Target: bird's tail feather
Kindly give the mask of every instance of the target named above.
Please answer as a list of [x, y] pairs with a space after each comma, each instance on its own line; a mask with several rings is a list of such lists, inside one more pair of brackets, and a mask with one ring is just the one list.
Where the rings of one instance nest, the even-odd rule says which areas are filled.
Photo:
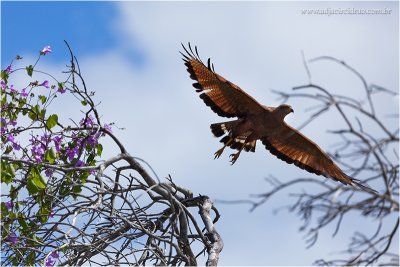
[[225, 134], [230, 132], [239, 122], [239, 120], [233, 120], [235, 121], [231, 121], [219, 123], [215, 123], [210, 125], [211, 130], [215, 137], [220, 137]]

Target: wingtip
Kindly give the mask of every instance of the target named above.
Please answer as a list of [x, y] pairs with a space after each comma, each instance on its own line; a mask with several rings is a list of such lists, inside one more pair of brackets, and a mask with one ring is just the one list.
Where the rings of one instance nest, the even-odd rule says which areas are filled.
[[185, 46], [181, 41], [181, 45], [183, 49], [186, 53], [186, 55], [185, 55], [180, 51], [179, 51], [186, 59], [193, 58], [199, 60], [201, 62], [198, 51], [197, 46], [194, 47], [194, 51], [190, 42], [187, 43], [187, 46]]
[[352, 186], [353, 186], [366, 192], [377, 195], [379, 194], [378, 191], [375, 190], [369, 187], [364, 185], [358, 180], [353, 178], [352, 180], [351, 178], [352, 182]]

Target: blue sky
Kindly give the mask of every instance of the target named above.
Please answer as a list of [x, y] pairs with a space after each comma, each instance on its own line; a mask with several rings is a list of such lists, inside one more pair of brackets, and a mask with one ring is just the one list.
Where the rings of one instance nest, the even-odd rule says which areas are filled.
[[[51, 1], [37, 2], [1, 1], [2, 12], [1, 21], [1, 36], [2, 42], [1, 51], [2, 59], [1, 63], [3, 67], [9, 64], [11, 58], [18, 54], [32, 53], [32, 49], [42, 47], [51, 43], [54, 52], [49, 61], [63, 61], [68, 55], [63, 39], [70, 42], [72, 47], [81, 54], [90, 55], [95, 55], [104, 51], [115, 48], [119, 42], [123, 42], [118, 34], [113, 28], [112, 21], [118, 14], [118, 10], [114, 3], [110, 2], [96, 2], [62, 1], [57, 2]], [[133, 64], [142, 64], [144, 59], [142, 54], [133, 46], [122, 51], [130, 59]]]
[[[224, 121], [206, 107], [196, 95], [179, 53], [181, 42], [197, 44], [202, 58], [212, 58], [217, 72], [244, 89], [265, 105], [275, 106], [281, 103], [270, 89], [290, 91], [293, 86], [308, 83], [302, 60], [301, 51], [308, 58], [327, 55], [343, 59], [364, 75], [368, 81], [395, 91], [399, 89], [398, 72], [399, 45], [398, 2], [216, 2], [41, 2], [31, 3], [1, 1], [1, 63], [3, 69], [17, 53], [23, 56], [26, 63], [34, 59], [40, 49], [47, 44], [53, 46], [53, 53], [41, 60], [40, 67], [49, 72], [61, 71], [70, 62], [63, 39], [70, 43], [78, 59], [89, 90], [94, 90], [104, 122], [113, 122], [126, 130], [116, 130], [116, 134], [127, 147], [131, 154], [147, 160], [162, 178], [170, 174], [176, 183], [191, 189], [196, 194], [205, 194], [214, 199], [234, 200], [248, 198], [252, 194], [265, 192], [267, 188], [264, 178], [271, 174], [286, 181], [299, 177], [322, 179], [279, 161], [258, 144], [256, 153], [243, 153], [235, 165], [229, 165], [228, 150], [216, 161], [212, 155], [221, 145], [209, 132], [210, 123]], [[217, 228], [224, 238], [225, 246], [220, 261], [222, 265], [308, 265], [318, 258], [332, 258], [330, 252], [342, 250], [350, 241], [350, 234], [355, 230], [370, 232], [376, 230], [356, 215], [350, 217], [342, 231], [332, 240], [333, 226], [320, 233], [320, 242], [306, 251], [303, 234], [298, 232], [301, 223], [299, 217], [283, 212], [273, 215], [274, 208], [288, 204], [290, 199], [286, 194], [281, 194], [251, 214], [248, 207], [217, 204], [222, 216]], [[338, 94], [361, 97], [362, 87], [359, 80], [339, 66], [325, 62], [310, 64], [313, 81]], [[302, 131], [328, 151], [337, 140], [327, 132], [342, 125], [335, 114], [328, 114]], [[390, 16], [303, 16], [300, 11], [305, 8], [329, 8], [389, 8], [393, 10]], [[290, 103], [296, 111], [285, 120], [295, 127], [301, 125], [311, 113], [306, 113], [309, 103], [294, 101]], [[68, 123], [70, 117], [80, 120], [80, 112], [71, 108], [71, 102], [65, 101], [56, 106], [62, 120]], [[391, 113], [398, 111], [398, 97], [390, 99], [382, 99], [378, 104], [378, 113]], [[106, 155], [112, 155], [112, 151], [105, 150]]]

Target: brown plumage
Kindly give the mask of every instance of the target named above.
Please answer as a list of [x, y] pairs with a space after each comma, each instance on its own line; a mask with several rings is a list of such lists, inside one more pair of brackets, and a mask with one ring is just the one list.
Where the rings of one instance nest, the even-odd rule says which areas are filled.
[[267, 150], [280, 159], [296, 166], [309, 172], [331, 178], [344, 184], [356, 186], [368, 192], [375, 192], [344, 173], [318, 145], [284, 122], [285, 116], [293, 111], [290, 105], [284, 104], [277, 107], [267, 107], [262, 105], [236, 85], [230, 82], [215, 72], [209, 58], [206, 66], [201, 60], [197, 51], [197, 46], [193, 52], [189, 42], [188, 48], [182, 45], [185, 53], [181, 53], [186, 66], [191, 78], [197, 82], [193, 84], [204, 103], [220, 116], [230, 118], [237, 117], [237, 120], [212, 124], [211, 129], [213, 134], [217, 137], [225, 136], [220, 140], [225, 145], [215, 153], [215, 158], [219, 157], [227, 146], [239, 151], [235, 154], [230, 155], [232, 165], [236, 162], [242, 150], [254, 152], [257, 140], [261, 140]]

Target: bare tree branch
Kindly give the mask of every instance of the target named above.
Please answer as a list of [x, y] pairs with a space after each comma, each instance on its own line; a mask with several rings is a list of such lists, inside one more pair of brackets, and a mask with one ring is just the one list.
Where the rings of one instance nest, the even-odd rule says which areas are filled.
[[[340, 129], [336, 129], [330, 132], [339, 136], [341, 140], [330, 154], [334, 159], [345, 167], [347, 172], [371, 185], [381, 193], [375, 194], [338, 184], [333, 186], [315, 178], [297, 178], [288, 182], [281, 182], [276, 178], [272, 176], [266, 180], [272, 188], [268, 191], [254, 196], [259, 201], [253, 201], [252, 210], [267, 202], [274, 195], [284, 190], [295, 190], [296, 186], [308, 184], [312, 185], [313, 191], [290, 194], [295, 200], [288, 210], [296, 212], [304, 222], [300, 229], [307, 232], [307, 247], [313, 246], [317, 242], [319, 231], [330, 225], [334, 225], [333, 237], [337, 234], [342, 226], [342, 221], [348, 214], [356, 212], [362, 217], [373, 219], [376, 223], [376, 232], [372, 235], [365, 235], [359, 232], [355, 232], [352, 241], [344, 252], [349, 255], [349, 259], [323, 260], [316, 260], [315, 265], [399, 265], [399, 256], [393, 239], [398, 233], [399, 221], [398, 217], [399, 207], [399, 168], [398, 159], [399, 132], [398, 123], [392, 124], [388, 119], [378, 115], [374, 100], [374, 96], [379, 93], [391, 97], [396, 94], [389, 90], [376, 85], [368, 85], [367, 80], [357, 71], [346, 63], [333, 57], [324, 56], [310, 60], [311, 63], [320, 60], [328, 60], [343, 66], [361, 79], [368, 105], [366, 110], [363, 103], [352, 97], [332, 94], [329, 90], [311, 82], [311, 77], [306, 60], [304, 64], [308, 75], [309, 84], [297, 86], [290, 93], [275, 91], [285, 102], [292, 98], [306, 99], [319, 103], [313, 109], [313, 113], [300, 127], [301, 129], [317, 118], [335, 110], [346, 126]], [[396, 111], [391, 111], [392, 116], [397, 117]], [[299, 90], [305, 91], [298, 94]]]

